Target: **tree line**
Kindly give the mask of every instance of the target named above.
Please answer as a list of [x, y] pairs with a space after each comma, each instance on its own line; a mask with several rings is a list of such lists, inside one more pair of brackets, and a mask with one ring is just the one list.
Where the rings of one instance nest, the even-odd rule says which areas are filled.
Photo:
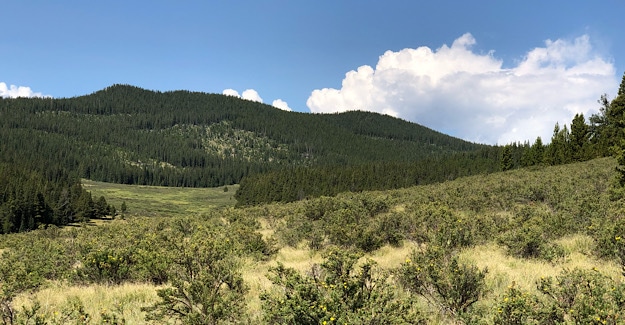
[[[545, 144], [539, 136], [531, 145], [529, 141], [522, 143], [513, 143], [502, 146], [484, 147], [470, 151], [432, 157], [406, 162], [383, 162], [349, 166], [341, 166], [303, 167], [252, 175], [243, 178], [236, 196], [239, 205], [252, 205], [273, 202], [290, 202], [301, 199], [350, 191], [386, 190], [445, 181], [459, 177], [534, 166], [551, 166], [583, 161], [613, 155], [621, 158], [621, 165], [625, 165], [625, 74], [617, 95], [612, 101], [604, 93], [599, 100], [600, 110], [586, 121], [584, 114], [576, 114], [569, 126], [556, 123], [551, 141]], [[360, 124], [352, 123], [345, 127], [355, 128]], [[625, 185], [625, 167], [621, 169]]]
[[532, 145], [528, 142], [507, 144], [503, 147], [501, 153], [501, 169], [505, 171], [516, 168], [540, 165], [557, 165], [583, 161], [613, 155], [622, 155], [623, 142], [625, 138], [624, 128], [625, 124], [625, 73], [616, 97], [610, 100], [606, 94], [602, 95], [598, 101], [600, 108], [598, 113], [592, 114], [588, 120], [580, 113], [575, 115], [569, 126], [556, 124], [549, 144], [544, 144], [541, 138], [537, 137]]
[[94, 200], [89, 192], [82, 188], [79, 180], [73, 179], [62, 173], [54, 180], [50, 180], [37, 171], [25, 169], [13, 164], [0, 163], [0, 234], [27, 231], [50, 225], [62, 226], [74, 222], [84, 222], [94, 218], [99, 218], [115, 214], [115, 208], [109, 205], [104, 197]]

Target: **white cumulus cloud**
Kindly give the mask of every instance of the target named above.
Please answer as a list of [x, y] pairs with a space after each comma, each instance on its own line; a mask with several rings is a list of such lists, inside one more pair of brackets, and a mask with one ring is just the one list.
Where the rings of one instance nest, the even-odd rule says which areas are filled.
[[243, 91], [241, 95], [240, 95], [238, 91], [228, 88], [230, 89], [227, 89], [223, 90], [222, 94], [224, 95], [238, 97], [247, 100], [259, 102], [263, 103], [263, 100], [255, 89], [247, 89]]
[[[223, 90], [222, 94], [225, 95], [232, 96], [252, 101], [263, 103], [263, 99], [262, 99], [257, 91], [253, 89], [247, 89], [240, 94], [236, 90], [228, 88], [228, 89]], [[288, 106], [287, 102], [286, 102], [281, 99], [277, 99], [272, 102], [272, 106], [287, 111], [292, 111], [292, 109]]]
[[569, 124], [576, 113], [582, 113], [587, 117], [598, 110], [597, 99], [604, 93], [612, 91], [617, 85], [614, 66], [610, 61], [595, 54], [588, 36], [584, 35], [572, 40], [548, 40], [543, 47], [532, 49], [511, 68], [503, 68], [503, 61], [495, 57], [493, 51], [486, 53], [475, 53], [471, 47], [477, 42], [472, 35], [467, 33], [455, 40], [451, 46], [444, 45], [435, 50], [425, 47], [409, 48], [396, 52], [388, 51], [381, 55], [375, 68], [365, 65], [346, 73], [340, 89], [327, 88], [314, 90], [306, 102], [311, 112], [326, 113], [353, 110], [373, 111], [398, 117], [424, 125], [439, 131], [472, 141], [494, 144], [504, 144], [514, 141], [533, 141], [538, 135], [547, 143], [550, 139], [555, 123]]
[[0, 97], [6, 98], [29, 97], [48, 97], [50, 96], [45, 96], [41, 93], [32, 91], [31, 87], [22, 86], [8, 85], [4, 82], [0, 82]]
[[292, 111], [292, 109], [287, 105], [289, 104], [281, 99], [277, 99], [272, 102], [272, 106], [287, 111]]
[[256, 90], [252, 89], [248, 89], [244, 91], [243, 92], [241, 96], [244, 99], [252, 101], [261, 102], [262, 104], [263, 100], [260, 96]]
[[221, 93], [224, 95], [238, 97], [240, 98], [241, 97], [239, 93], [236, 90], [232, 89], [226, 89]]

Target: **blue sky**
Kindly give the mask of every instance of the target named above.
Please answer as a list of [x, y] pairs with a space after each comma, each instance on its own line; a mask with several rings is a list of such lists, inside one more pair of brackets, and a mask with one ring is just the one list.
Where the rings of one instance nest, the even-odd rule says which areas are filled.
[[467, 140], [493, 144], [536, 139], [538, 135], [548, 142], [555, 123], [568, 124], [576, 113], [592, 114], [598, 110], [597, 98], [604, 92], [613, 98], [625, 69], [625, 2], [618, 0], [586, 1], [295, 1], [29, 1], [3, 2], [0, 14], [3, 30], [0, 40], [0, 95], [4, 97], [25, 96], [69, 97], [88, 94], [116, 83], [130, 84], [149, 89], [164, 91], [181, 89], [235, 95], [302, 112], [333, 112], [355, 109], [374, 111], [397, 116]]

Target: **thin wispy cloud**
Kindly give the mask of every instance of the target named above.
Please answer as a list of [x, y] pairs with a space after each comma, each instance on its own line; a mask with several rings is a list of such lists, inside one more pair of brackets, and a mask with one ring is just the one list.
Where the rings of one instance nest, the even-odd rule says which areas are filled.
[[594, 52], [588, 35], [569, 40], [562, 39], [545, 41], [544, 46], [531, 49], [510, 68], [503, 68], [503, 61], [497, 58], [494, 51], [479, 54], [471, 48], [477, 43], [474, 37], [467, 33], [456, 39], [451, 46], [444, 45], [434, 51], [428, 47], [410, 48], [395, 52], [389, 50], [380, 56], [375, 68], [365, 65], [346, 73], [340, 89], [328, 88], [314, 90], [306, 102], [310, 112], [325, 113], [358, 110], [372, 111], [403, 118], [458, 137], [473, 141], [494, 144], [503, 144], [515, 141], [531, 141], [540, 135], [546, 142], [550, 139], [555, 123], [568, 124], [576, 113], [582, 113], [587, 117], [598, 110], [597, 100], [603, 93], [612, 91], [617, 82], [612, 61], [600, 56]]
[[35, 92], [29, 87], [24, 86], [8, 85], [4, 82], [0, 82], [0, 97], [5, 98], [29, 97], [50, 97], [39, 92]]

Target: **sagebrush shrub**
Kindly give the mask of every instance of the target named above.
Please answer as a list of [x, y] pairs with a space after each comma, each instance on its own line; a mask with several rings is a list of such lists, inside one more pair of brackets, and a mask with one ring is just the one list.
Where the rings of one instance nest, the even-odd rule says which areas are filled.
[[273, 324], [396, 324], [421, 324], [425, 322], [415, 305], [415, 301], [409, 297], [398, 295], [386, 274], [378, 272], [375, 262], [368, 260], [359, 266], [355, 266], [361, 255], [333, 248], [325, 257], [324, 262], [318, 266], [314, 266], [307, 275], [302, 275], [293, 269], [287, 268], [280, 264], [271, 270], [269, 277], [273, 284], [273, 288], [261, 294], [265, 323]]
[[468, 312], [471, 306], [481, 298], [486, 290], [485, 278], [488, 269], [481, 270], [475, 266], [459, 262], [457, 255], [450, 251], [437, 246], [429, 246], [423, 250], [413, 252], [397, 271], [398, 280], [409, 293], [424, 297], [430, 304], [438, 308], [444, 313], [459, 317]]

